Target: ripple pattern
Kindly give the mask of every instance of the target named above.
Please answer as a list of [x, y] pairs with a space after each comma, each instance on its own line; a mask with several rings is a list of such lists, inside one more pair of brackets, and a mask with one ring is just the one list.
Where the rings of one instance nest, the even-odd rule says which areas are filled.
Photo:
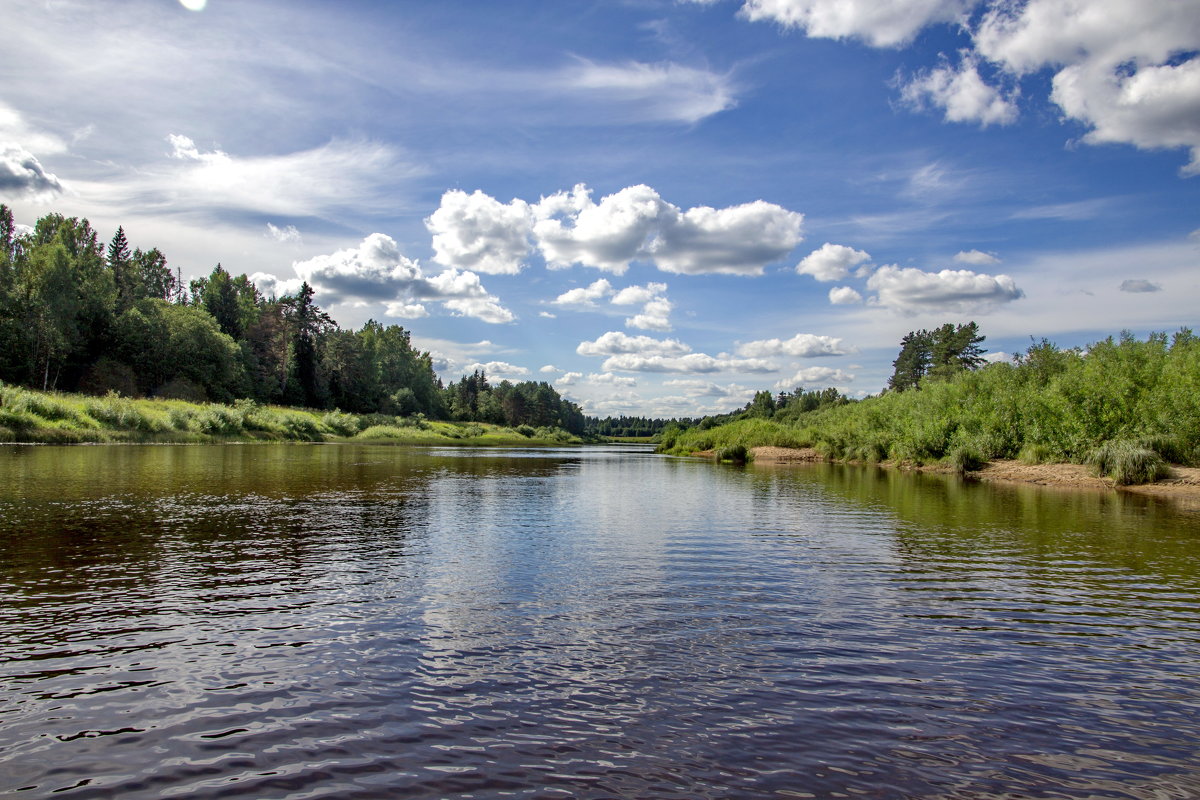
[[380, 447], [244, 447], [230, 448], [48, 448], [0, 454], [0, 679], [0, 792], [29, 797], [118, 798], [1189, 798], [1200, 793], [1200, 520], [1148, 500], [969, 485], [955, 479], [821, 465], [787, 470], [725, 468], [621, 448], [537, 451], [416, 450]]

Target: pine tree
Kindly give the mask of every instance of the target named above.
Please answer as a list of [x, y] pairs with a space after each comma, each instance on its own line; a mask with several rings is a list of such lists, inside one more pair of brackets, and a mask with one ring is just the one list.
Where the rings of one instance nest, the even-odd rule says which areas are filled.
[[110, 242], [107, 253], [107, 264], [112, 275], [117, 294], [117, 311], [123, 311], [129, 308], [135, 300], [134, 281], [130, 249], [122, 227], [120, 227]]

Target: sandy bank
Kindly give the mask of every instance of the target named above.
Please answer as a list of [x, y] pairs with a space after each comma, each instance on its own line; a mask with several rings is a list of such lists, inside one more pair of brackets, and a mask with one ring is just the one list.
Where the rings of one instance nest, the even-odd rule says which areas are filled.
[[[1173, 465], [1169, 476], [1153, 483], [1135, 486], [1116, 486], [1111, 479], [1096, 477], [1086, 466], [1066, 463], [1031, 465], [1013, 460], [997, 460], [968, 475], [981, 480], [1031, 484], [1068, 489], [1113, 490], [1173, 499], [1200, 511], [1200, 469]], [[813, 448], [756, 447], [751, 450], [756, 464], [788, 464], [825, 461], [823, 457]], [[941, 465], [930, 465], [915, 469], [934, 472], [951, 472], [951, 468]]]

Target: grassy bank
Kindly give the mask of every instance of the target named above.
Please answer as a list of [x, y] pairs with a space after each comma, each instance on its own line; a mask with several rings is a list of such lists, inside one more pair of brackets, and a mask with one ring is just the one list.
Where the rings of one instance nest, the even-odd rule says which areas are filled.
[[663, 437], [660, 451], [683, 454], [734, 446], [814, 447], [829, 459], [870, 462], [887, 461], [922, 465], [941, 461], [962, 470], [976, 469], [991, 459], [1018, 459], [1031, 463], [1086, 463], [1120, 483], [1139, 483], [1161, 475], [1165, 463], [1200, 465], [1200, 339], [1183, 330], [1170, 341], [1160, 333], [1140, 342], [1129, 336], [1101, 341], [1083, 350], [1060, 350], [1045, 341], [1032, 347], [1014, 363], [994, 364], [945, 379], [925, 381], [917, 391], [889, 392], [857, 402], [820, 409], [785, 421], [756, 416], [705, 429], [699, 426]]
[[35, 391], [0, 383], [0, 442], [55, 443], [192, 443], [246, 441], [342, 441], [423, 445], [503, 446], [577, 444], [582, 440], [560, 429], [521, 427], [515, 429], [480, 423], [454, 423], [384, 415], [360, 415], [261, 405], [246, 399], [231, 405], [195, 403], [179, 400], [129, 398], [110, 393], [104, 397]]

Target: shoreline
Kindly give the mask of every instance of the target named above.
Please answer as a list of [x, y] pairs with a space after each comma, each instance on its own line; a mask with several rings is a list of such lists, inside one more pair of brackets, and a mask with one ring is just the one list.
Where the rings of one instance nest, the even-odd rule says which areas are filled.
[[[1059, 489], [1100, 491], [1119, 491], [1181, 502], [1188, 507], [1200, 510], [1200, 468], [1170, 465], [1170, 476], [1151, 483], [1137, 485], [1117, 486], [1112, 479], [1094, 476], [1087, 466], [1072, 463], [1027, 464], [1014, 460], [996, 460], [986, 464], [982, 469], [964, 473], [965, 477], [983, 481], [1014, 484], [1027, 484]], [[788, 448], [764, 446], [750, 449], [754, 463], [768, 465], [792, 465], [806, 463], [827, 462], [826, 458], [813, 448]], [[891, 462], [880, 462], [878, 466], [911, 471], [954, 474], [954, 468], [943, 465], [911, 466]], [[836, 462], [858, 464], [864, 462]]]

